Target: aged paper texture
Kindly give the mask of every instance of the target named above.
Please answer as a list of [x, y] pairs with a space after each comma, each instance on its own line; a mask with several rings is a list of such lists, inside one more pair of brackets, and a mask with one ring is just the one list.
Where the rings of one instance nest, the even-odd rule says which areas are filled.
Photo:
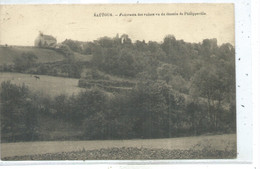
[[234, 4], [136, 4], [92, 5], [0, 5], [0, 80], [1, 136], [1, 160], [6, 161], [29, 160], [160, 160], [189, 159], [235, 159], [237, 155], [236, 120], [235, 32]]

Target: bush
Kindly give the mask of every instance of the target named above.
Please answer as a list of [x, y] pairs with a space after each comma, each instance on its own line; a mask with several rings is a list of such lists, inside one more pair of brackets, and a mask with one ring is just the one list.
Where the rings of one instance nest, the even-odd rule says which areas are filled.
[[56, 50], [56, 51], [61, 53], [68, 57], [72, 55], [73, 53], [69, 46], [65, 44], [63, 44], [59, 45], [57, 48], [53, 49]]
[[23, 85], [22, 86], [18, 86], [10, 83], [10, 80], [1, 84], [0, 94], [2, 102], [1, 109], [1, 137], [2, 141], [6, 141], [27, 140], [32, 140], [37, 139], [37, 114], [38, 110], [30, 93], [28, 88]]
[[90, 69], [92, 70], [86, 72], [85, 78], [91, 80], [99, 80], [100, 79], [105, 80], [109, 80], [110, 79], [109, 76], [101, 74], [98, 70], [94, 69]]

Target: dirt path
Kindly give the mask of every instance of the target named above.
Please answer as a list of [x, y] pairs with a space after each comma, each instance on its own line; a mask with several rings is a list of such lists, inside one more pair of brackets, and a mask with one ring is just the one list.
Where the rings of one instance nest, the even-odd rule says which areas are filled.
[[108, 140], [100, 141], [102, 140], [96, 141], [53, 141], [31, 142], [7, 143], [1, 143], [1, 158], [7, 157], [27, 155], [40, 154], [51, 153], [76, 151], [85, 149], [86, 150], [93, 150], [103, 148], [107, 148], [118, 147], [116, 148], [125, 147], [150, 148], [156, 148], [173, 150], [175, 149], [184, 150], [193, 149], [197, 149], [210, 148], [218, 150], [234, 149], [236, 144], [236, 134], [226, 134], [224, 135], [201, 136], [193, 137], [186, 137], [166, 139], [148, 139], [140, 140], [142, 139], [134, 140]]

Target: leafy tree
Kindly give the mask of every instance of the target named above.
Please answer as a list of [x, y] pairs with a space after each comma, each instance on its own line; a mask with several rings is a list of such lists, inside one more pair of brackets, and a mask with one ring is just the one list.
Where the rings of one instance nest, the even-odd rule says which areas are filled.
[[37, 108], [32, 99], [29, 92], [28, 88], [23, 85], [22, 86], [18, 86], [10, 83], [10, 81], [2, 82], [0, 91], [1, 91], [0, 96], [2, 105], [1, 106], [1, 138], [11, 141], [22, 140], [34, 140], [37, 135]]
[[69, 45], [68, 45], [65, 43], [60, 45], [59, 46], [58, 50], [57, 48], [56, 51], [60, 52], [68, 58], [71, 56], [73, 56], [73, 52], [70, 48]]
[[105, 93], [97, 88], [93, 88], [95, 89], [88, 91], [87, 90], [80, 93], [78, 93], [80, 94], [74, 97], [76, 98], [71, 98], [71, 106], [70, 110], [71, 118], [72, 122], [75, 122], [75, 124], [81, 124], [82, 120], [91, 116], [95, 115], [95, 113], [104, 111], [106, 108], [107, 97]]
[[218, 48], [217, 43], [217, 39], [204, 39], [202, 43], [201, 50], [201, 55], [202, 55], [204, 59], [208, 59], [214, 55], [216, 55], [216, 52]]
[[134, 44], [135, 48], [136, 49], [141, 52], [144, 52], [148, 50], [147, 45], [145, 42], [146, 41], [141, 41], [137, 40]]
[[219, 113], [222, 106], [222, 102], [225, 98], [225, 96], [229, 93], [230, 85], [232, 86], [232, 84], [229, 80], [228, 78], [229, 78], [228, 74], [224, 71], [215, 66], [211, 65], [210, 66], [206, 66], [202, 68], [194, 75], [193, 82], [194, 86], [199, 93], [200, 96], [205, 98], [207, 99], [208, 113], [209, 120], [211, 121], [213, 127], [216, 129], [219, 127], [219, 123], [220, 115], [222, 114]]
[[106, 48], [112, 48], [114, 46], [115, 42], [113, 41], [114, 40], [108, 37], [101, 37], [103, 38], [99, 38], [97, 41], [97, 42], [101, 47]]
[[131, 109], [132, 113], [131, 114], [135, 118], [134, 127], [134, 131], [139, 133], [136, 135], [148, 138], [157, 137], [162, 137], [168, 135], [168, 113], [167, 102], [166, 97], [168, 97], [169, 86], [165, 83], [161, 81], [154, 82], [150, 81], [144, 81], [139, 83], [135, 89], [131, 93], [130, 99], [131, 97], [130, 105], [134, 105]]
[[83, 49], [82, 45], [83, 47], [83, 44], [81, 42], [68, 39], [66, 39], [66, 40], [62, 42], [62, 44], [69, 47], [70, 49], [71, 50], [75, 52], [82, 53]]
[[175, 46], [177, 42], [175, 37], [172, 35], [167, 35], [164, 39], [162, 45], [161, 45], [163, 50], [164, 50], [165, 53], [169, 56], [174, 56], [175, 54], [174, 46]]

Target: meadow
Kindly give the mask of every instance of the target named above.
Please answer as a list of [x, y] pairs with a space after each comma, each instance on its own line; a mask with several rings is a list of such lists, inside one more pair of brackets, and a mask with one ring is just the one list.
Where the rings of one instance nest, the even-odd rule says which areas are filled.
[[14, 60], [19, 57], [20, 57], [22, 53], [26, 53], [30, 52], [35, 54], [37, 57], [37, 63], [46, 63], [60, 61], [64, 60], [64, 55], [53, 50], [49, 49], [40, 48], [34, 47], [20, 47], [16, 46], [12, 47], [4, 47], [0, 46], [0, 65], [7, 64], [5, 65], [10, 65], [14, 64]]
[[44, 75], [37, 75], [41, 78], [40, 79], [36, 79], [33, 75], [29, 74], [15, 73], [0, 72], [0, 83], [4, 82], [5, 81], [9, 81], [13, 84], [19, 85], [23, 85], [23, 84], [29, 87], [32, 91], [37, 93], [41, 95], [48, 95], [54, 97], [58, 95], [64, 94], [67, 95], [77, 94], [84, 89], [78, 87], [78, 79], [71, 78], [55, 77]]

